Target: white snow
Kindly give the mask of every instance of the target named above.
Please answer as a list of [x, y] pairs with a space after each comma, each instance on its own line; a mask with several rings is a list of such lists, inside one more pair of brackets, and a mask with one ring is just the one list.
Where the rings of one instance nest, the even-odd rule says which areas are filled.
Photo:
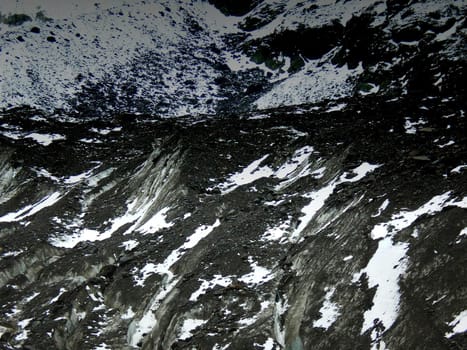
[[[433, 215], [439, 212], [449, 205], [462, 205], [463, 201], [449, 200], [450, 192], [447, 192], [441, 195], [435, 196], [430, 200], [418, 208], [412, 211], [402, 211], [397, 214], [394, 214], [389, 222], [377, 224], [372, 231], [370, 236], [374, 239], [380, 239], [377, 249], [365, 268], [353, 276], [354, 283], [360, 278], [363, 273], [366, 273], [368, 278], [368, 284], [370, 288], [377, 287], [372, 307], [364, 313], [364, 320], [361, 332], [362, 334], [374, 326], [374, 320], [378, 319], [384, 326], [386, 330], [390, 328], [396, 320], [398, 315], [400, 295], [399, 288], [399, 278], [405, 271], [407, 267], [407, 262], [406, 253], [410, 244], [403, 242], [394, 242], [393, 237], [402, 230], [409, 227], [422, 215]], [[377, 332], [373, 331], [371, 335], [373, 341], [377, 340]]]
[[241, 171], [233, 174], [223, 183], [218, 185], [224, 195], [233, 191], [239, 187], [244, 185], [249, 184], [261, 178], [268, 177], [272, 176], [274, 172], [270, 167], [266, 166], [259, 167], [262, 163], [270, 155], [266, 155], [253, 162]]
[[314, 148], [311, 146], [305, 146], [294, 152], [293, 156], [282, 165], [279, 169], [275, 171], [274, 176], [280, 179], [289, 178], [303, 163], [308, 162], [310, 155], [314, 152]]
[[130, 251], [137, 247], [139, 244], [139, 242], [135, 240], [129, 240], [124, 242], [123, 242], [121, 246], [127, 251]]
[[[85, 83], [76, 77], [80, 75], [92, 83], [112, 81], [113, 92], [121, 94], [124, 83], [134, 81], [136, 89], [135, 97], [155, 101], [166, 100], [171, 94], [178, 93], [179, 99], [167, 110], [167, 115], [179, 115], [189, 113], [208, 113], [214, 111], [208, 100], [218, 100], [215, 79], [217, 75], [211, 64], [199, 64], [200, 60], [213, 61], [212, 51], [208, 54], [202, 49], [219, 40], [222, 33], [214, 31], [230, 18], [219, 14], [217, 27], [213, 27], [212, 15], [219, 11], [208, 3], [198, 2], [191, 6], [185, 6], [175, 1], [165, 1], [151, 2], [140, 0], [130, 2], [123, 0], [78, 1], [74, 0], [65, 2], [24, 0], [0, 2], [0, 12], [4, 14], [13, 13], [26, 13], [34, 20], [18, 27], [1, 26], [0, 30], [2, 49], [0, 53], [0, 65], [2, 69], [0, 80], [0, 106], [18, 106], [23, 104], [48, 109], [59, 108], [70, 109], [69, 99], [80, 91]], [[45, 29], [46, 24], [35, 16], [41, 9], [50, 19], [56, 42], [47, 42], [50, 30]], [[205, 31], [203, 35], [191, 33], [186, 22], [187, 16], [194, 16]], [[181, 53], [185, 48], [197, 48], [194, 56]], [[28, 31], [31, 26], [38, 26], [43, 30], [35, 35]], [[158, 58], [150, 63], [144, 55], [150, 53]], [[193, 80], [195, 88], [183, 84], [187, 80]], [[182, 96], [193, 97], [195, 102], [184, 101]], [[21, 34], [26, 42], [20, 42], [15, 39]], [[132, 69], [133, 64], [138, 66], [137, 73]], [[171, 8], [171, 12], [165, 11], [165, 7]], [[175, 79], [181, 73], [182, 79]]]
[[266, 231], [261, 237], [261, 240], [270, 241], [279, 241], [279, 243], [283, 243], [287, 242], [284, 239], [287, 235], [290, 229], [291, 221], [290, 219], [287, 220], [283, 222], [282, 222], [277, 226], [272, 227], [267, 230]]
[[137, 231], [141, 232], [145, 234], [152, 234], [164, 228], [168, 228], [174, 225], [172, 223], [166, 221], [167, 212], [172, 208], [168, 207], [166, 207], [162, 209], [157, 213], [143, 225], [137, 229], [139, 230]]
[[135, 315], [135, 313], [133, 311], [131, 306], [130, 306], [125, 313], [121, 315], [121, 318], [125, 320], [132, 319]]
[[56, 303], [55, 302], [59, 299], [62, 294], [66, 292], [66, 289], [64, 288], [60, 288], [59, 291], [58, 295], [50, 300], [49, 303], [50, 304]]
[[353, 255], [351, 255], [344, 257], [343, 260], [344, 261], [346, 262], [352, 260], [353, 259]]
[[[187, 251], [195, 247], [200, 241], [208, 236], [216, 227], [220, 226], [220, 220], [218, 218], [213, 225], [203, 225], [197, 228], [193, 234], [187, 238], [184, 244], [170, 253], [168, 257], [162, 263], [158, 264], [148, 263], [140, 270], [139, 275], [135, 275], [134, 278], [136, 285], [143, 286], [147, 278], [151, 275], [155, 273], [168, 276], [169, 283], [174, 277], [174, 276], [170, 269], [181, 257], [187, 253]], [[133, 271], [137, 273], [137, 270]]]
[[214, 275], [212, 280], [201, 280], [202, 282], [201, 286], [198, 289], [198, 290], [191, 294], [189, 300], [194, 302], [198, 300], [199, 296], [206, 294], [206, 293], [208, 289], [213, 289], [215, 286], [219, 286], [226, 287], [231, 284], [233, 280], [232, 279], [231, 277], [225, 277], [221, 275]]
[[313, 103], [328, 99], [338, 99], [346, 96], [350, 94], [354, 86], [354, 81], [357, 76], [363, 72], [361, 65], [354, 69], [350, 69], [346, 66], [340, 67], [335, 66], [327, 62], [327, 56], [321, 60], [308, 61], [302, 70], [292, 75], [283, 81], [274, 86], [271, 90], [260, 97], [254, 104], [259, 109], [267, 109], [282, 106], [298, 105], [306, 103]]
[[326, 293], [323, 304], [319, 311], [321, 315], [320, 319], [313, 321], [313, 327], [318, 328], [323, 328], [327, 331], [331, 325], [335, 322], [340, 314], [339, 307], [337, 304], [332, 302], [331, 299], [335, 292], [335, 288], [326, 288]]
[[378, 209], [377, 213], [371, 216], [373, 217], [377, 217], [379, 216], [385, 211], [389, 204], [389, 200], [387, 199], [385, 199]]
[[460, 173], [465, 169], [467, 169], [467, 165], [461, 165], [459, 166], [458, 166], [454, 168], [449, 172], [453, 173]]
[[257, 346], [262, 347], [263, 350], [274, 350], [274, 346], [275, 344], [274, 339], [269, 337], [264, 344], [262, 344], [254, 343], [254, 346]]
[[49, 195], [48, 195], [37, 202], [33, 204], [27, 206], [21, 209], [16, 212], [9, 213], [4, 215], [0, 217], [0, 222], [16, 222], [20, 221], [37, 213], [45, 208], [49, 207], [53, 205], [61, 199], [62, 197], [60, 192], [55, 192]]
[[184, 321], [180, 331], [180, 336], [179, 334], [178, 339], [183, 340], [185, 340], [193, 336], [193, 331], [207, 322], [207, 320], [195, 319], [186, 319]]
[[456, 334], [463, 333], [467, 331], [467, 310], [463, 311], [457, 315], [455, 317], [448, 325], [452, 327], [452, 331], [451, 332], [447, 332], [445, 335], [446, 338], [450, 338]]
[[28, 337], [29, 331], [25, 329], [33, 319], [34, 318], [28, 318], [30, 319], [25, 319], [18, 322], [17, 324], [21, 331], [15, 338], [16, 341], [22, 341], [27, 339]]
[[328, 109], [323, 112], [329, 113], [343, 110], [347, 105], [347, 103], [342, 103], [332, 106]]
[[269, 281], [275, 277], [271, 270], [261, 266], [259, 266], [257, 262], [253, 261], [253, 259], [250, 255], [248, 258], [252, 272], [244, 275], [238, 278], [239, 281], [246, 283], [250, 287], [265, 283]]
[[339, 178], [331, 180], [327, 185], [318, 190], [306, 194], [305, 197], [311, 199], [310, 203], [303, 207], [301, 211], [304, 215], [300, 219], [299, 224], [291, 235], [289, 239], [293, 241], [297, 240], [300, 235], [309, 224], [318, 212], [324, 205], [326, 201], [332, 194], [338, 185], [347, 182], [357, 182], [364, 178], [367, 174], [372, 172], [382, 165], [375, 165], [365, 162], [359, 166], [352, 170], [353, 176], [349, 178], [346, 176], [350, 175], [347, 173], [342, 174]]
[[26, 135], [25, 138], [30, 138], [37, 142], [38, 143], [44, 146], [48, 146], [53, 142], [58, 140], [62, 140], [66, 139], [66, 137], [62, 135], [58, 134], [46, 134], [33, 133]]
[[379, 224], [374, 227], [371, 233], [371, 238], [376, 239], [383, 238], [389, 235], [393, 235], [398, 232], [412, 225], [421, 215], [432, 215], [442, 210], [445, 206], [450, 196], [450, 191], [434, 197], [429, 201], [420, 207], [413, 211], [402, 211], [397, 214], [394, 214], [389, 222]]
[[367, 266], [354, 276], [354, 281], [358, 280], [363, 273], [366, 273], [368, 277], [368, 283], [369, 289], [378, 286], [373, 300], [373, 306], [364, 313], [364, 320], [361, 331], [362, 335], [366, 331], [374, 326], [374, 320], [379, 319], [383, 324], [386, 329], [390, 328], [397, 318], [398, 314], [400, 296], [398, 283], [400, 275], [404, 273], [406, 269], [406, 263], [405, 258], [409, 245], [406, 243], [393, 243], [390, 236], [381, 240], [375, 253], [368, 263]]
[[426, 121], [422, 120], [424, 119], [420, 119], [417, 121], [411, 121], [410, 118], [405, 118], [405, 122], [404, 127], [407, 134], [416, 134], [417, 130], [417, 126], [426, 124]]
[[439, 145], [436, 145], [440, 148], [444, 148], [455, 144], [455, 141], [451, 140], [447, 142], [447, 143]]

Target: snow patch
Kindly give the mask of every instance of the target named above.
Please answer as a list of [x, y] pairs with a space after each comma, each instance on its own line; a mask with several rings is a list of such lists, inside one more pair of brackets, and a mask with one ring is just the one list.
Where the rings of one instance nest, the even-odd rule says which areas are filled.
[[313, 322], [313, 327], [318, 328], [323, 328], [327, 331], [331, 325], [335, 322], [340, 314], [339, 310], [339, 306], [331, 301], [331, 299], [335, 292], [335, 288], [325, 288], [326, 293], [323, 304], [319, 311], [321, 315], [321, 318]]
[[186, 319], [184, 321], [180, 331], [180, 336], [179, 334], [178, 339], [183, 340], [185, 340], [193, 336], [192, 332], [196, 329], [200, 327], [204, 324], [207, 323], [207, 320], [195, 319]]
[[450, 338], [456, 334], [463, 333], [467, 331], [467, 310], [463, 311], [457, 315], [455, 317], [452, 321], [447, 324], [452, 327], [452, 331], [451, 332], [447, 332], [445, 335], [446, 338]]
[[0, 222], [16, 222], [20, 221], [37, 213], [45, 208], [52, 206], [62, 198], [60, 192], [55, 192], [49, 195], [48, 195], [37, 202], [35, 204], [29, 205], [21, 209], [16, 212], [6, 214], [0, 217]]

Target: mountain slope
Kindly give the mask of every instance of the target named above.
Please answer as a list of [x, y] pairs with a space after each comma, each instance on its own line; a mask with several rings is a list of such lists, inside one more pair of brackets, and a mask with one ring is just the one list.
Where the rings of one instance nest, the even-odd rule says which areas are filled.
[[396, 96], [415, 93], [423, 86], [424, 91], [434, 94], [460, 86], [465, 76], [465, 0], [412, 2], [352, 0], [343, 3], [325, 0], [308, 2], [269, 0], [253, 2], [254, 6], [242, 7], [228, 1], [216, 1], [213, 5], [206, 1], [161, 1], [69, 3], [56, 6], [54, 2], [24, 2], [8, 3], [0, 5], [2, 45], [0, 56], [2, 68], [0, 92], [1, 106], [5, 108], [27, 105], [47, 110], [60, 109], [95, 115], [108, 115], [116, 112], [135, 113], [156, 113], [167, 116], [267, 108], [336, 99], [357, 94], [376, 93]]

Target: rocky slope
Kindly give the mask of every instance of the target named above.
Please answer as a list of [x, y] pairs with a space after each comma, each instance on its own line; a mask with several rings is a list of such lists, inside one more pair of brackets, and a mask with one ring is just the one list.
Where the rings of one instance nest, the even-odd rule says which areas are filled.
[[42, 1], [43, 13], [27, 2], [0, 5], [2, 13], [0, 148], [0, 349], [348, 349], [467, 349], [467, 299], [465, 257], [467, 238], [467, 160], [465, 78], [465, 1], [345, 1], [215, 1], [108, 2], [54, 6]]

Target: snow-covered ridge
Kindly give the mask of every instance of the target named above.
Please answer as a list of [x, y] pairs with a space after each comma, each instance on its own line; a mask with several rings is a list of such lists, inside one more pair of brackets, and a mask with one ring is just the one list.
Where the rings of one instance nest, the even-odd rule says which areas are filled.
[[[23, 14], [30, 17], [11, 25], [1, 24], [0, 79], [0, 107], [6, 108], [27, 105], [48, 110], [60, 108], [70, 111], [101, 113], [132, 112], [157, 113], [167, 116], [178, 116], [188, 114], [215, 113], [222, 104], [239, 104], [232, 96], [245, 96], [251, 108], [263, 109], [337, 99], [352, 95], [364, 68], [360, 65], [336, 64], [335, 59], [342, 48], [341, 39], [323, 57], [311, 59], [296, 53], [304, 65], [297, 70], [289, 71], [293, 64], [293, 57], [279, 50], [274, 58], [283, 66], [277, 69], [264, 62], [259, 63], [241, 47], [254, 41], [260, 41], [284, 31], [296, 31], [300, 28], [318, 28], [335, 22], [343, 29], [353, 17], [370, 14], [374, 20], [370, 23], [372, 28], [385, 23], [388, 8], [384, 2], [360, 0], [353, 0], [337, 5], [332, 1], [316, 1], [311, 4], [300, 1], [271, 0], [263, 1], [242, 17], [226, 16], [207, 1], [198, 0], [100, 1], [75, 1], [57, 3], [53, 1], [22, 0], [13, 2], [9, 1], [0, 3], [0, 12], [8, 23], [10, 14]], [[414, 13], [406, 19], [398, 15], [389, 18], [387, 33], [416, 20], [425, 20], [431, 12], [441, 12], [441, 23], [451, 16], [455, 23], [437, 34], [436, 40], [447, 46], [442, 54], [453, 56], [460, 45], [458, 33], [462, 31], [460, 11], [451, 10], [444, 1], [430, 0], [422, 6], [411, 4]], [[381, 62], [370, 68], [371, 72], [389, 70], [401, 60]], [[359, 90], [361, 95], [380, 92], [380, 86], [368, 80], [369, 90]], [[268, 88], [249, 96], [248, 87], [268, 83]], [[265, 22], [251, 30], [241, 29], [251, 19]], [[464, 0], [451, 1], [453, 7], [460, 9], [466, 4]], [[243, 82], [246, 72], [254, 76], [251, 81]], [[393, 48], [405, 44], [391, 41], [387, 44]], [[232, 36], [242, 37], [241, 41], [228, 42]], [[410, 42], [415, 48], [419, 41]], [[264, 19], [273, 14], [269, 20]]]

